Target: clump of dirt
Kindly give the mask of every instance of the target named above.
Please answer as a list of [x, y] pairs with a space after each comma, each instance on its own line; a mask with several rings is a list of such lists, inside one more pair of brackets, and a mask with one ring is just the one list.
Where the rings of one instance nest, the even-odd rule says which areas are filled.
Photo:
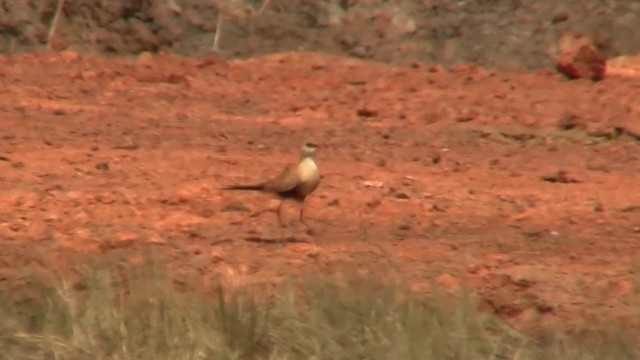
[[[260, 13], [261, 1], [224, 0], [224, 18], [219, 45], [225, 57], [251, 57], [261, 54], [294, 50], [321, 51], [398, 64], [407, 64], [415, 61], [448, 65], [472, 62], [487, 67], [532, 69], [552, 66], [557, 53], [557, 39], [569, 30], [578, 30], [593, 38], [600, 51], [608, 58], [640, 52], [640, 33], [634, 30], [640, 27], [640, 2], [612, 2], [571, 0], [560, 3], [554, 0], [545, 0], [533, 2], [505, 0], [464, 2], [451, 0], [427, 1], [396, 0], [392, 1], [333, 1], [271, 0]], [[52, 47], [101, 53], [134, 54], [146, 51], [166, 51], [192, 56], [210, 54], [218, 18], [218, 10], [210, 0], [126, 1], [77, 0], [66, 2]], [[0, 0], [0, 53], [29, 51], [46, 46], [48, 31], [58, 1], [17, 1]]]

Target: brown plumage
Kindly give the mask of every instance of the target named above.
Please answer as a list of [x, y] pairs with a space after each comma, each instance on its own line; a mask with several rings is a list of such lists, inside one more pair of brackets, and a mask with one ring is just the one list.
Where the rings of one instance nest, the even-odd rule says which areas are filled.
[[273, 194], [279, 197], [281, 200], [278, 210], [278, 218], [280, 225], [284, 226], [282, 219], [282, 206], [285, 200], [291, 199], [296, 201], [300, 207], [299, 219], [307, 228], [311, 229], [309, 225], [303, 220], [304, 208], [304, 202], [307, 196], [313, 192], [319, 184], [320, 180], [320, 174], [314, 159], [315, 152], [318, 146], [312, 143], [306, 142], [301, 148], [301, 158], [299, 163], [295, 166], [287, 166], [278, 176], [261, 183], [250, 185], [235, 185], [224, 187], [223, 190], [233, 190], [256, 191]]

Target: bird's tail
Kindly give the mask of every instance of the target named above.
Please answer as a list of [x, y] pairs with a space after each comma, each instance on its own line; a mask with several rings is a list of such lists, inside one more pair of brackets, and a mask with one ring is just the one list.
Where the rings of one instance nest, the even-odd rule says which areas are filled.
[[222, 190], [240, 190], [255, 191], [259, 191], [263, 190], [263, 184], [257, 184], [253, 185], [235, 185], [224, 187], [223, 186]]

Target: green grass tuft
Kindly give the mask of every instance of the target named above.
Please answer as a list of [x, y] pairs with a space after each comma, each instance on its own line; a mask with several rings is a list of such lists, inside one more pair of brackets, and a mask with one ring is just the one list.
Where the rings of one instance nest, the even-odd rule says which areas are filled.
[[72, 285], [64, 281], [54, 287], [34, 280], [29, 284], [27, 295], [4, 293], [0, 296], [0, 346], [3, 359], [306, 359], [533, 359], [640, 359], [640, 347], [626, 331], [559, 333], [534, 338], [518, 333], [495, 317], [478, 313], [472, 295], [464, 293], [455, 300], [440, 294], [420, 296], [369, 280], [355, 278], [345, 282], [328, 277], [297, 279], [280, 286], [271, 297], [254, 289], [233, 289], [231, 294], [221, 285], [214, 286], [213, 296], [194, 290], [178, 290], [159, 265], [139, 267], [101, 267], [88, 270], [81, 283]]

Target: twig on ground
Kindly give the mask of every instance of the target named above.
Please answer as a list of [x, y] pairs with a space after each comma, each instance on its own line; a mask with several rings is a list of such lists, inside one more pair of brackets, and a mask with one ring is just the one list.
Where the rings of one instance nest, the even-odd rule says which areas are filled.
[[259, 16], [265, 11], [271, 0], [263, 0], [260, 8], [256, 11], [252, 6], [248, 6], [243, 0], [211, 0], [218, 12], [215, 35], [211, 49], [216, 52], [220, 52], [220, 41], [222, 34], [222, 28], [225, 21], [230, 18], [237, 20], [240, 18], [245, 18], [248, 16]]
[[220, 52], [219, 43], [222, 30], [223, 20], [223, 12], [219, 6], [218, 8], [218, 15], [217, 19], [216, 30], [213, 43], [212, 46], [212, 50], [216, 52]]
[[270, 2], [270, 0], [263, 0], [262, 4], [257, 12], [258, 15], [262, 14]]
[[57, 28], [59, 20], [60, 15], [64, 6], [65, 0], [58, 0], [54, 14], [54, 16], [50, 25], [48, 34], [47, 43], [47, 48], [51, 49], [52, 47], [51, 45], [54, 34], [55, 35]]
[[178, 3], [174, 0], [167, 0], [167, 5], [169, 9], [170, 10], [176, 14], [180, 14], [182, 13], [182, 9]]

